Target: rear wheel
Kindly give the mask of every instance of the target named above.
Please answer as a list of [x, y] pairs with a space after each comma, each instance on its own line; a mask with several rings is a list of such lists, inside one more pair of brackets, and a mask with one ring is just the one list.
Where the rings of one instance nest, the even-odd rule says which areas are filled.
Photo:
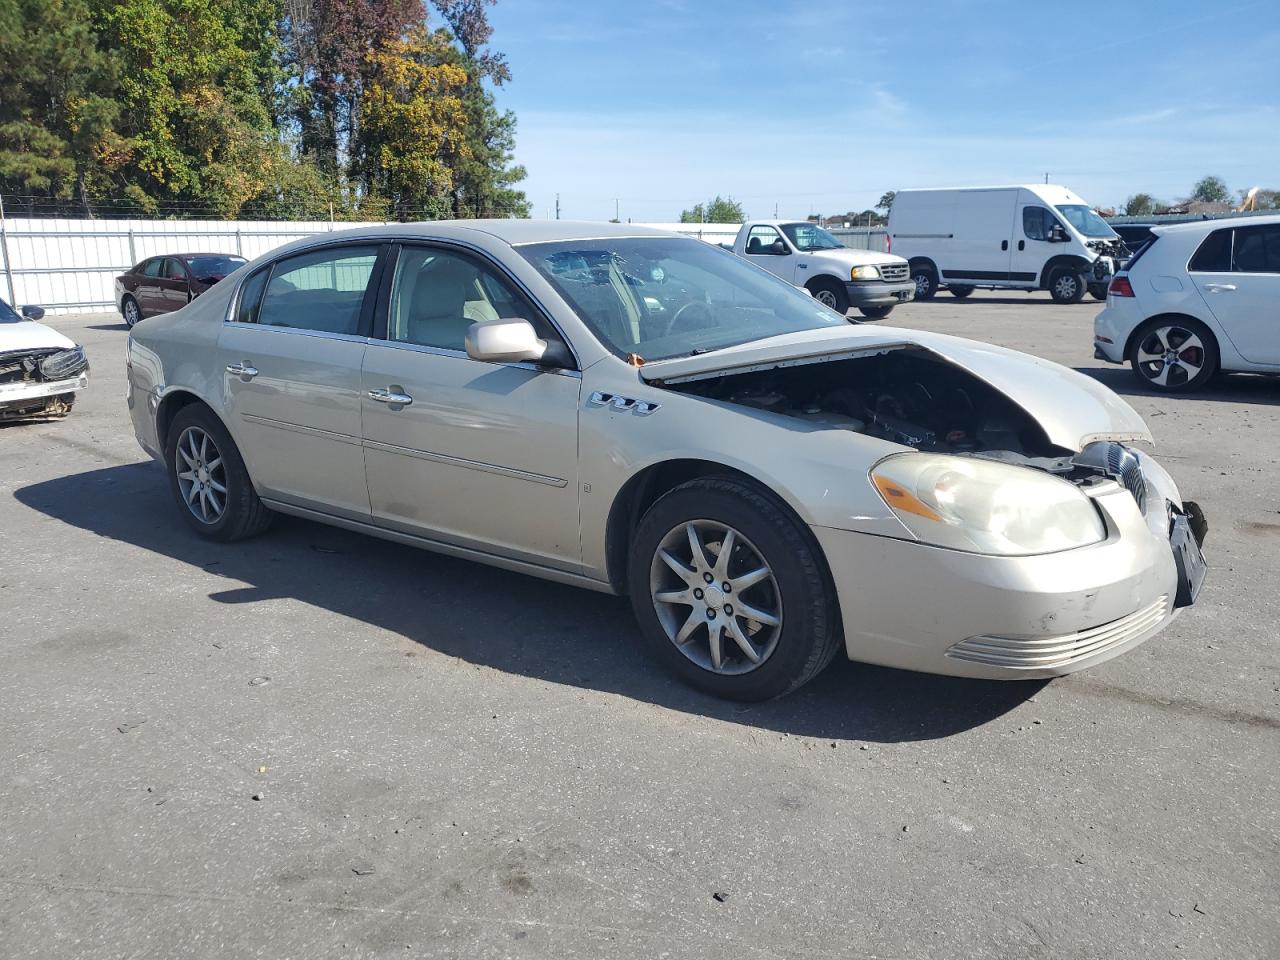
[[975, 288], [971, 286], [965, 286], [949, 285], [947, 290], [955, 297], [961, 299], [967, 298], [973, 293]]
[[640, 521], [630, 550], [629, 593], [647, 648], [684, 682], [715, 695], [743, 701], [760, 701], [785, 694], [813, 678], [836, 654], [842, 638], [836, 604], [818, 546], [807, 529], [764, 492], [737, 480], [704, 478], [681, 485], [659, 499]]
[[888, 306], [866, 307], [860, 307], [859, 312], [865, 317], [872, 320], [878, 320], [886, 318], [894, 308], [893, 304]]
[[1219, 353], [1215, 338], [1205, 325], [1191, 318], [1173, 317], [1149, 320], [1136, 330], [1129, 345], [1129, 361], [1135, 376], [1144, 384], [1154, 389], [1167, 392], [1189, 391], [1200, 388], [1212, 378], [1218, 369]]
[[846, 314], [850, 306], [848, 293], [841, 285], [832, 280], [821, 278], [811, 282], [809, 288], [814, 298], [842, 315]]
[[929, 300], [935, 296], [938, 286], [938, 277], [936, 271], [928, 264], [912, 265], [912, 278], [916, 285], [915, 300]]
[[132, 296], [126, 295], [122, 301], [122, 314], [127, 327], [131, 328], [141, 319], [140, 310], [137, 302]]
[[166, 457], [171, 490], [184, 517], [199, 534], [209, 539], [228, 542], [256, 535], [269, 527], [274, 515], [259, 499], [237, 448], [220, 420], [205, 406], [193, 403], [178, 412], [168, 430]]
[[1080, 302], [1083, 298], [1086, 288], [1084, 276], [1078, 272], [1069, 268], [1058, 268], [1049, 279], [1049, 290], [1054, 301], [1061, 304], [1072, 304]]

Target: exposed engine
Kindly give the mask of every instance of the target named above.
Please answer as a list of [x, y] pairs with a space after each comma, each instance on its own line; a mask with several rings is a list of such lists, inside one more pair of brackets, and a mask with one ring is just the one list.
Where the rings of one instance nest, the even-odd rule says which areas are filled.
[[1130, 253], [1123, 241], [1118, 237], [1106, 239], [1092, 239], [1087, 241], [1088, 248], [1101, 256], [1105, 256], [1122, 261], [1130, 257]]

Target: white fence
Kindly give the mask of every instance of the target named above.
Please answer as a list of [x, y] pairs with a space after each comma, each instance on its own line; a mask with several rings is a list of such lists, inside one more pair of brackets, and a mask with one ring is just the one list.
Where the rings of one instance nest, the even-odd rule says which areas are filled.
[[[12, 218], [0, 220], [0, 294], [13, 304], [40, 304], [51, 312], [109, 311], [119, 309], [114, 300], [114, 278], [147, 257], [180, 252], [236, 253], [251, 259], [287, 242], [331, 230], [376, 225], [372, 223], [34, 219]], [[731, 242], [736, 234], [736, 224], [651, 224], [717, 243]]]
[[[252, 259], [287, 242], [331, 230], [376, 225], [369, 223], [214, 221], [101, 220], [0, 218], [0, 294], [13, 305], [40, 304], [51, 312], [109, 311], [119, 309], [114, 300], [114, 278], [147, 257], [168, 253], [188, 252], [233, 253]], [[649, 223], [644, 226], [670, 230], [717, 244], [731, 244], [738, 232], [738, 224]], [[836, 232], [847, 246], [884, 250], [884, 230], [859, 229]]]

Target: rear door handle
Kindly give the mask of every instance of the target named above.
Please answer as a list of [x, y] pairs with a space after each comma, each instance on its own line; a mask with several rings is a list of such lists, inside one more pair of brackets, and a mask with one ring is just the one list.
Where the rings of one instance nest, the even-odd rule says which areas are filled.
[[1002, 251], [1007, 251], [1009, 246], [1008, 240], [1001, 241], [1001, 247]]
[[413, 397], [396, 389], [390, 389], [380, 388], [368, 391], [369, 398], [377, 402], [397, 406], [407, 406], [413, 403]]
[[239, 377], [242, 381], [247, 382], [257, 376], [259, 372], [256, 367], [249, 364], [236, 362], [238, 363], [228, 364], [225, 369], [229, 373]]
[[1217, 283], [1205, 283], [1205, 289], [1213, 293], [1222, 292], [1229, 292], [1237, 290], [1236, 284]]

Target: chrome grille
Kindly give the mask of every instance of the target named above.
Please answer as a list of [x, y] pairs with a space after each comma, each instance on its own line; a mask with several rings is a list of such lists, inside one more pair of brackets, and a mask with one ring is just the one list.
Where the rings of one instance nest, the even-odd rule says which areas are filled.
[[1169, 612], [1168, 595], [1162, 595], [1156, 601], [1124, 617], [1106, 624], [1071, 634], [1030, 638], [1022, 637], [980, 636], [972, 637], [955, 644], [945, 652], [947, 656], [961, 660], [1005, 668], [1026, 670], [1064, 667], [1130, 641], [1160, 624]]
[[892, 264], [880, 265], [879, 269], [883, 279], [892, 282], [904, 281], [909, 279], [910, 273], [909, 265], [905, 264]]

